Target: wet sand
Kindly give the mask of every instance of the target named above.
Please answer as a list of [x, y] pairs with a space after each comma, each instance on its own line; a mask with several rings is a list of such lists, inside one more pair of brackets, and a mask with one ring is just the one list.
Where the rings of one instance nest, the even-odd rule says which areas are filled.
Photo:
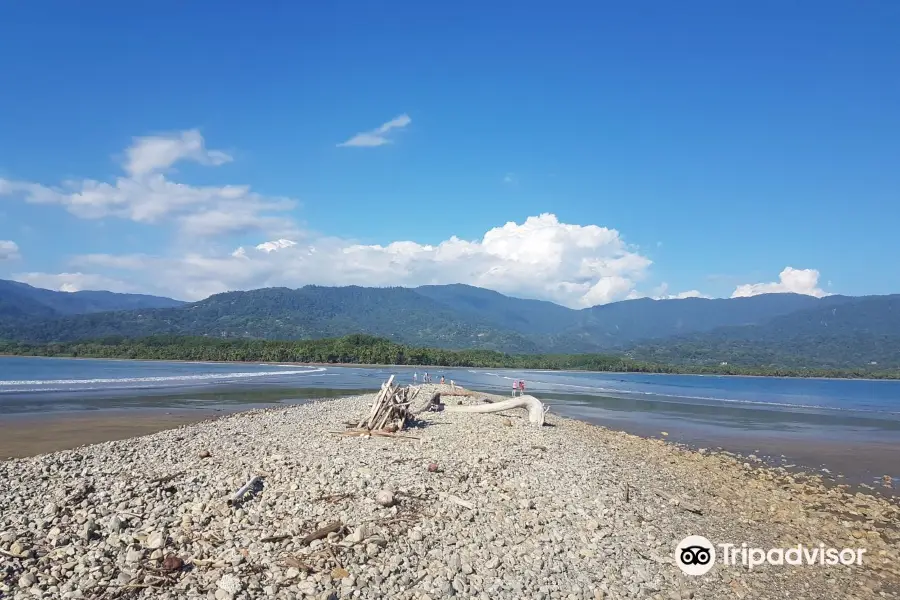
[[125, 411], [106, 411], [37, 415], [33, 414], [5, 416], [0, 420], [0, 459], [27, 457], [109, 441], [128, 439], [211, 419], [225, 415], [226, 411], [204, 410], [186, 410], [152, 411], [129, 410]]
[[[872, 434], [864, 443], [857, 438], [843, 438], [835, 429], [821, 430], [812, 428], [787, 432], [774, 429], [740, 429], [735, 427], [708, 423], [701, 424], [681, 419], [647, 418], [646, 414], [635, 413], [612, 417], [559, 406], [558, 414], [585, 422], [647, 438], [654, 438], [691, 449], [722, 453], [742, 458], [754, 466], [782, 467], [793, 472], [815, 473], [821, 476], [826, 483], [845, 484], [858, 491], [890, 496], [900, 495], [900, 444], [894, 436]], [[886, 486], [885, 476], [893, 478]]]

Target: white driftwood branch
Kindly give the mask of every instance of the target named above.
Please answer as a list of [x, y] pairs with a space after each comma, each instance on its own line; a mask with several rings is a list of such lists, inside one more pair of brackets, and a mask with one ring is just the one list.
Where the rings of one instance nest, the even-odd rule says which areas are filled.
[[445, 410], [452, 412], [479, 413], [489, 413], [500, 412], [516, 408], [524, 408], [528, 411], [530, 424], [537, 426], [543, 426], [544, 422], [544, 416], [546, 411], [544, 405], [536, 398], [529, 395], [519, 396], [505, 400], [481, 405], [446, 406]]
[[231, 504], [238, 504], [243, 500], [245, 495], [251, 491], [254, 487], [261, 479], [259, 475], [253, 477], [242, 487], [235, 493], [231, 500]]
[[450, 502], [471, 510], [475, 508], [474, 504], [470, 502], [457, 497], [452, 495], [447, 496], [447, 498]]

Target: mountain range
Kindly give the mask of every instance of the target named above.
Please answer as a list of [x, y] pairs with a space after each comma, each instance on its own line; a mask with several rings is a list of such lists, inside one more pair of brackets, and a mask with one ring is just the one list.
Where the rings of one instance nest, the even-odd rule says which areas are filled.
[[22, 283], [0, 280], [0, 338], [37, 343], [113, 337], [140, 337], [159, 334], [276, 339], [310, 339], [365, 333], [416, 346], [451, 348], [483, 348], [515, 353], [562, 353], [613, 352], [651, 361], [679, 364], [719, 364], [724, 361], [735, 365], [846, 368], [900, 366], [900, 295], [855, 297], [841, 296], [814, 297], [794, 294], [770, 294], [730, 299], [636, 299], [576, 310], [545, 301], [515, 298], [489, 290], [461, 284], [386, 288], [306, 286], [298, 289], [272, 288], [216, 294], [198, 302], [188, 303], [162, 297], [94, 291], [67, 293], [35, 288]]

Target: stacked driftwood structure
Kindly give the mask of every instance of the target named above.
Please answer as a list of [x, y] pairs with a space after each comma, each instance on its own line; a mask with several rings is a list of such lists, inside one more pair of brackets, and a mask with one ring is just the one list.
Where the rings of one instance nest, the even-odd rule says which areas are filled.
[[391, 375], [388, 381], [382, 385], [381, 391], [373, 404], [368, 417], [359, 422], [357, 428], [362, 429], [384, 431], [393, 433], [404, 429], [408, 421], [412, 418], [413, 414], [410, 408], [420, 390], [411, 386], [401, 387], [394, 383], [394, 375]]
[[[430, 386], [401, 386], [394, 383], [394, 374], [387, 381], [383, 384], [367, 416], [358, 422], [346, 422], [348, 430], [343, 432], [332, 432], [347, 436], [367, 436], [417, 438], [400, 434], [414, 419], [416, 415], [427, 410], [446, 410], [454, 412], [481, 413], [496, 413], [518, 408], [527, 410], [529, 423], [540, 428], [544, 423], [544, 418], [548, 408], [535, 397], [528, 395], [494, 402], [484, 399], [487, 404], [445, 406], [441, 400], [441, 393]], [[461, 388], [455, 387], [450, 395], [469, 396], [478, 395]], [[420, 394], [424, 389], [432, 390], [427, 394]]]

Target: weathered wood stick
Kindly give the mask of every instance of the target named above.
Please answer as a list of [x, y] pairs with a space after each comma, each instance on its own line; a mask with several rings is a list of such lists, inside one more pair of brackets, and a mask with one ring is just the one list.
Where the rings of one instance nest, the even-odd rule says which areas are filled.
[[265, 537], [259, 540], [261, 543], [274, 542], [282, 541], [291, 537], [290, 535], [277, 535], [273, 536]]
[[655, 494], [666, 500], [671, 504], [691, 513], [702, 516], [703, 514], [703, 510], [692, 503], [683, 501], [680, 499], [665, 492], [658, 490], [654, 490]]
[[284, 559], [285, 566], [289, 567], [293, 567], [302, 570], [310, 572], [316, 572], [316, 569], [304, 562], [293, 556], [289, 556]]
[[234, 494], [229, 503], [233, 505], [238, 504], [242, 501], [245, 495], [250, 492], [255, 485], [262, 479], [259, 475], [254, 476], [243, 486]]
[[328, 503], [334, 503], [341, 500], [355, 497], [354, 493], [338, 493], [336, 494], [319, 496], [315, 501], [324, 501]]
[[484, 413], [502, 412], [502, 411], [515, 408], [525, 408], [528, 412], [530, 424], [537, 426], [543, 426], [545, 413], [544, 406], [538, 399], [529, 395], [514, 398], [484, 405], [474, 405], [454, 406], [448, 405], [445, 410], [449, 412]]
[[447, 499], [453, 503], [463, 507], [471, 510], [475, 508], [474, 504], [470, 502], [457, 497], [452, 495], [448, 495]]
[[151, 480], [150, 483], [162, 483], [167, 482], [180, 476], [184, 474], [184, 471], [180, 471], [169, 475], [162, 476]]
[[375, 430], [369, 432], [372, 436], [405, 439], [416, 440], [420, 440], [421, 438], [417, 436], [407, 435]]
[[383, 383], [381, 389], [372, 406], [368, 419], [365, 419], [359, 423], [359, 427], [363, 427], [365, 424], [373, 419], [377, 413], [382, 403], [385, 393], [390, 387], [390, 385], [394, 377], [392, 374], [387, 383]]
[[340, 531], [343, 527], [342, 521], [336, 521], [331, 523], [330, 523], [324, 527], [309, 534], [300, 540], [300, 545], [306, 545], [315, 540], [325, 538], [330, 533], [335, 533]]

